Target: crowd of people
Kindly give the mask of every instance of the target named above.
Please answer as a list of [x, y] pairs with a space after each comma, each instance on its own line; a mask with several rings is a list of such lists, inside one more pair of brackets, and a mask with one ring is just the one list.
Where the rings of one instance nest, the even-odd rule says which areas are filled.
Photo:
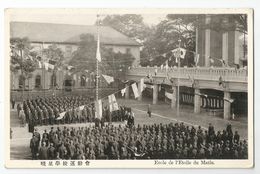
[[[64, 97], [39, 97], [35, 99], [23, 101], [23, 104], [17, 104], [17, 109], [18, 115], [21, 121], [23, 127], [27, 122], [29, 126], [29, 132], [33, 132], [34, 126], [45, 125], [63, 124], [78, 123], [91, 122], [95, 122], [95, 106], [92, 98], [90, 98], [79, 96], [68, 96]], [[109, 107], [105, 106], [103, 108], [103, 112], [101, 123], [108, 122], [121, 122], [127, 120], [131, 113], [131, 109], [124, 106], [120, 106], [120, 109], [115, 111], [110, 112]], [[59, 119], [61, 113], [65, 112], [65, 116]], [[78, 108], [81, 106], [84, 106], [83, 109]]]
[[219, 131], [215, 131], [214, 126], [209, 124], [208, 130], [203, 130], [200, 126], [196, 128], [192, 126], [187, 126], [182, 123], [168, 123], [170, 124], [132, 125], [116, 126], [112, 124], [109, 124], [101, 126], [75, 127], [60, 127], [54, 128], [52, 127], [50, 131], [45, 130], [42, 136], [36, 129], [30, 142], [30, 146], [33, 159], [47, 160], [67, 160], [71, 159], [80, 160], [88, 159], [92, 160], [97, 159], [248, 159], [248, 146], [246, 140], [240, 140], [240, 136], [236, 130], [233, 134], [232, 126], [228, 124], [225, 130]]

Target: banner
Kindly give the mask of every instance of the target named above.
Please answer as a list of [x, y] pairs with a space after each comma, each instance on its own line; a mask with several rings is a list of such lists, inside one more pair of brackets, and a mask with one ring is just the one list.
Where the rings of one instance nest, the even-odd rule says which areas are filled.
[[176, 58], [179, 57], [183, 59], [185, 58], [186, 53], [186, 49], [182, 48], [177, 48], [173, 50], [172, 49], [172, 53], [174, 53], [174, 55]]
[[166, 91], [165, 90], [165, 95], [167, 98], [172, 100], [173, 98], [173, 94]]
[[60, 113], [58, 118], [56, 118], [56, 120], [60, 120], [61, 119], [65, 116], [66, 112], [61, 112], [63, 113]]
[[143, 92], [144, 88], [144, 78], [142, 78], [141, 77], [140, 82], [141, 87], [139, 88], [141, 88], [141, 92]]
[[98, 32], [97, 45], [96, 58], [100, 63], [101, 61], [100, 48], [100, 37]]
[[109, 111], [112, 112], [113, 111], [113, 107], [111, 95], [108, 96], [109, 107]]
[[84, 109], [84, 105], [80, 106], [79, 105], [79, 110], [83, 110]]
[[96, 115], [96, 119], [97, 118], [101, 119], [102, 115], [102, 102], [100, 98], [97, 103], [95, 104], [97, 104], [96, 107], [96, 113], [99, 113]]
[[134, 83], [130, 86], [132, 86], [132, 89], [134, 93], [135, 98], [139, 97], [139, 94], [136, 83]]
[[121, 91], [121, 95], [124, 96], [126, 91], [126, 88], [123, 88]]
[[200, 55], [195, 53], [194, 60], [196, 68], [197, 66], [199, 61]]
[[102, 75], [108, 84], [112, 83], [113, 81], [114, 83], [114, 77], [106, 75], [103, 75], [102, 73]]
[[119, 107], [114, 94], [110, 95], [112, 96], [113, 108], [114, 112], [116, 110], [119, 110]]
[[42, 64], [39, 60], [38, 63], [39, 68], [42, 68]]
[[45, 70], [48, 70], [48, 66], [49, 64], [45, 62], [44, 63]]

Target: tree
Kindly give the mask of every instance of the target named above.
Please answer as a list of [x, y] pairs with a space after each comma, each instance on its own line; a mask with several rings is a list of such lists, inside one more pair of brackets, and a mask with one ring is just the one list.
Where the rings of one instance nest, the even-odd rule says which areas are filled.
[[[37, 68], [37, 64], [36, 62], [31, 55], [33, 55], [30, 51], [32, 47], [31, 48], [30, 42], [28, 38], [12, 38], [11, 40], [10, 38], [11, 50], [11, 65], [10, 69], [13, 73], [17, 73], [20, 69], [21, 73], [21, 77], [23, 80], [24, 81], [27, 79], [31, 78], [31, 73]], [[22, 92], [22, 98], [23, 96], [25, 86], [25, 84], [23, 81]]]
[[120, 32], [133, 39], [140, 43], [143, 43], [149, 35], [151, 33], [149, 32], [151, 28], [147, 25], [144, 23], [143, 18], [141, 15], [133, 14], [125, 14], [123, 15], [108, 15], [101, 21], [101, 25], [108, 26], [109, 26]]
[[[173, 55], [170, 51], [178, 47], [179, 43], [178, 40], [181, 39], [181, 47], [186, 49], [190, 51], [195, 51], [195, 39], [196, 41], [195, 29], [193, 25], [178, 17], [176, 19], [170, 18], [167, 15], [167, 19], [160, 22], [156, 27], [155, 31], [152, 34], [151, 32], [149, 37], [144, 44], [144, 48], [141, 53], [142, 57], [141, 62], [143, 66], [149, 64], [152, 66], [156, 65], [158, 66], [162, 64], [167, 60], [170, 59], [169, 65], [174, 65], [175, 63]], [[192, 55], [190, 53], [186, 54], [185, 60], [182, 60], [181, 65], [190, 65], [191, 64], [190, 60]], [[143, 57], [148, 57], [150, 58], [143, 59]], [[149, 60], [149, 62], [146, 61]]]
[[[78, 45], [78, 49], [74, 52], [72, 58], [69, 62], [69, 66], [70, 65], [74, 66], [76, 71], [85, 72], [83, 71], [88, 70], [88, 72], [95, 72], [96, 70], [96, 58], [97, 42], [92, 34], [82, 34], [80, 37], [80, 41]], [[113, 76], [116, 78], [121, 78], [132, 63], [134, 60], [133, 56], [130, 54], [124, 54], [120, 52], [116, 53], [111, 50], [113, 49], [105, 48], [105, 46], [101, 44], [100, 49], [102, 60], [99, 64], [99, 73], [103, 73], [104, 74]]]
[[56, 44], [51, 44], [53, 45], [48, 46], [48, 48], [45, 48], [43, 51], [43, 56], [48, 58], [49, 60], [53, 61], [55, 66], [54, 67], [53, 71], [52, 72], [52, 79], [53, 77], [51, 85], [53, 91], [56, 86], [55, 80], [53, 80], [56, 76], [56, 75], [58, 68], [62, 66], [63, 64], [64, 56], [64, 52], [59, 48], [58, 48]]

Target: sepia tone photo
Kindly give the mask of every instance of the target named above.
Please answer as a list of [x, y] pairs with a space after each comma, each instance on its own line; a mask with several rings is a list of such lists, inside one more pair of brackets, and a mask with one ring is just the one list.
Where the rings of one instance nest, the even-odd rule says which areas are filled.
[[6, 116], [6, 166], [10, 168], [235, 168], [248, 168], [253, 166], [253, 29], [253, 13], [251, 9], [131, 9], [6, 9], [5, 31], [7, 84], [6, 99], [9, 103]]

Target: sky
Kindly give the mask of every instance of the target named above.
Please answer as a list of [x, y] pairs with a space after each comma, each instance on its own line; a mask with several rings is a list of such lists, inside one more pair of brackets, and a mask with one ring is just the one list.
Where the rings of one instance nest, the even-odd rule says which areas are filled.
[[[21, 21], [32, 22], [51, 23], [58, 23], [67, 24], [86, 25], [93, 25], [97, 19], [97, 15], [92, 13], [93, 14], [85, 14], [69, 13], [71, 14], [65, 13], [62, 14], [60, 13], [55, 14], [51, 13], [43, 13], [23, 14], [17, 13], [19, 14], [13, 14], [10, 16], [10, 20], [13, 21]], [[155, 25], [159, 23], [161, 21], [165, 19], [166, 14], [140, 14], [143, 16], [144, 22], [145, 23], [151, 26], [151, 25]], [[104, 17], [104, 15], [100, 17]]]

